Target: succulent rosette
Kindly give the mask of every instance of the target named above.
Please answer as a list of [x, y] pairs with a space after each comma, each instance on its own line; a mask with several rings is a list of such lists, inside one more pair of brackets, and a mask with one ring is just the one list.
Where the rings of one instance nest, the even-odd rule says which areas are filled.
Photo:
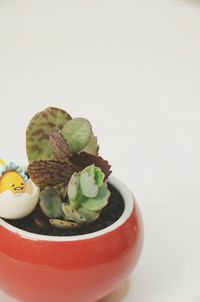
[[93, 165], [87, 167], [78, 173], [75, 172], [72, 176], [68, 184], [63, 183], [54, 187], [46, 187], [41, 193], [40, 206], [44, 214], [48, 217], [51, 224], [58, 228], [78, 228], [84, 223], [90, 223], [98, 218], [102, 210], [107, 204], [110, 196], [110, 192], [105, 181], [105, 175], [100, 168]]
[[[93, 165], [87, 167], [79, 173], [75, 173], [73, 174], [68, 186], [68, 195], [70, 206], [74, 209], [78, 210], [86, 219], [89, 222], [91, 222], [99, 217], [101, 211], [107, 204], [110, 196], [110, 192], [107, 187], [107, 183], [104, 183], [105, 175], [100, 168]], [[67, 215], [67, 211], [65, 210], [65, 211]]]

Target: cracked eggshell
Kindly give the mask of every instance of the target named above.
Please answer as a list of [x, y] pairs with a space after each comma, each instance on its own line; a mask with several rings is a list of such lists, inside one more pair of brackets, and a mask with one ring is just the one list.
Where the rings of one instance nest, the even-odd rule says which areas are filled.
[[0, 217], [7, 219], [20, 219], [25, 217], [32, 213], [38, 203], [40, 190], [33, 182], [30, 178], [26, 184], [25, 193], [19, 193], [15, 194], [8, 190], [0, 194]]

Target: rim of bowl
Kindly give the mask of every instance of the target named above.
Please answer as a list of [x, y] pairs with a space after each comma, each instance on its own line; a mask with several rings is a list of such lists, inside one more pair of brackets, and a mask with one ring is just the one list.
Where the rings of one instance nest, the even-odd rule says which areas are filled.
[[109, 183], [115, 187], [121, 194], [123, 198], [125, 206], [124, 211], [118, 220], [116, 221], [111, 225], [101, 230], [91, 233], [79, 235], [69, 236], [56, 236], [42, 235], [34, 233], [29, 232], [18, 228], [10, 224], [1, 218], [0, 219], [0, 226], [1, 226], [14, 233], [20, 236], [21, 237], [32, 240], [38, 240], [56, 242], [62, 242], [77, 241], [90, 239], [104, 235], [111, 232], [116, 229], [120, 227], [130, 216], [134, 208], [135, 199], [133, 195], [127, 186], [120, 180], [116, 177], [112, 175], [109, 178]]

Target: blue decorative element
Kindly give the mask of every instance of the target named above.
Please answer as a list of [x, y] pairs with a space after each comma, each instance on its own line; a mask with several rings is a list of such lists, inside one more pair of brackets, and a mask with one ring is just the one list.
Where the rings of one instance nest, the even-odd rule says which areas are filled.
[[16, 172], [22, 177], [25, 182], [25, 184], [28, 180], [28, 176], [26, 175], [26, 171], [18, 165], [17, 165], [13, 162], [9, 162], [11, 163], [6, 164], [6, 166], [0, 166], [0, 178], [7, 172], [11, 171], [15, 171]]

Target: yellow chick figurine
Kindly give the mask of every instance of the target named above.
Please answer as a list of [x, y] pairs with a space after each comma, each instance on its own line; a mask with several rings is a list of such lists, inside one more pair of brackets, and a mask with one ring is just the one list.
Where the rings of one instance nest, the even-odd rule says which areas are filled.
[[25, 175], [25, 171], [14, 163], [9, 163], [7, 166], [5, 163], [1, 158], [0, 161], [0, 165], [2, 168], [0, 180], [0, 193], [5, 192], [3, 191], [9, 190], [13, 193], [24, 193], [27, 179], [27, 176]]
[[23, 179], [17, 172], [12, 171], [10, 172], [6, 172], [2, 177], [0, 181], [0, 193], [1, 193], [7, 190], [11, 190], [14, 193], [24, 193], [25, 191], [25, 183]]

